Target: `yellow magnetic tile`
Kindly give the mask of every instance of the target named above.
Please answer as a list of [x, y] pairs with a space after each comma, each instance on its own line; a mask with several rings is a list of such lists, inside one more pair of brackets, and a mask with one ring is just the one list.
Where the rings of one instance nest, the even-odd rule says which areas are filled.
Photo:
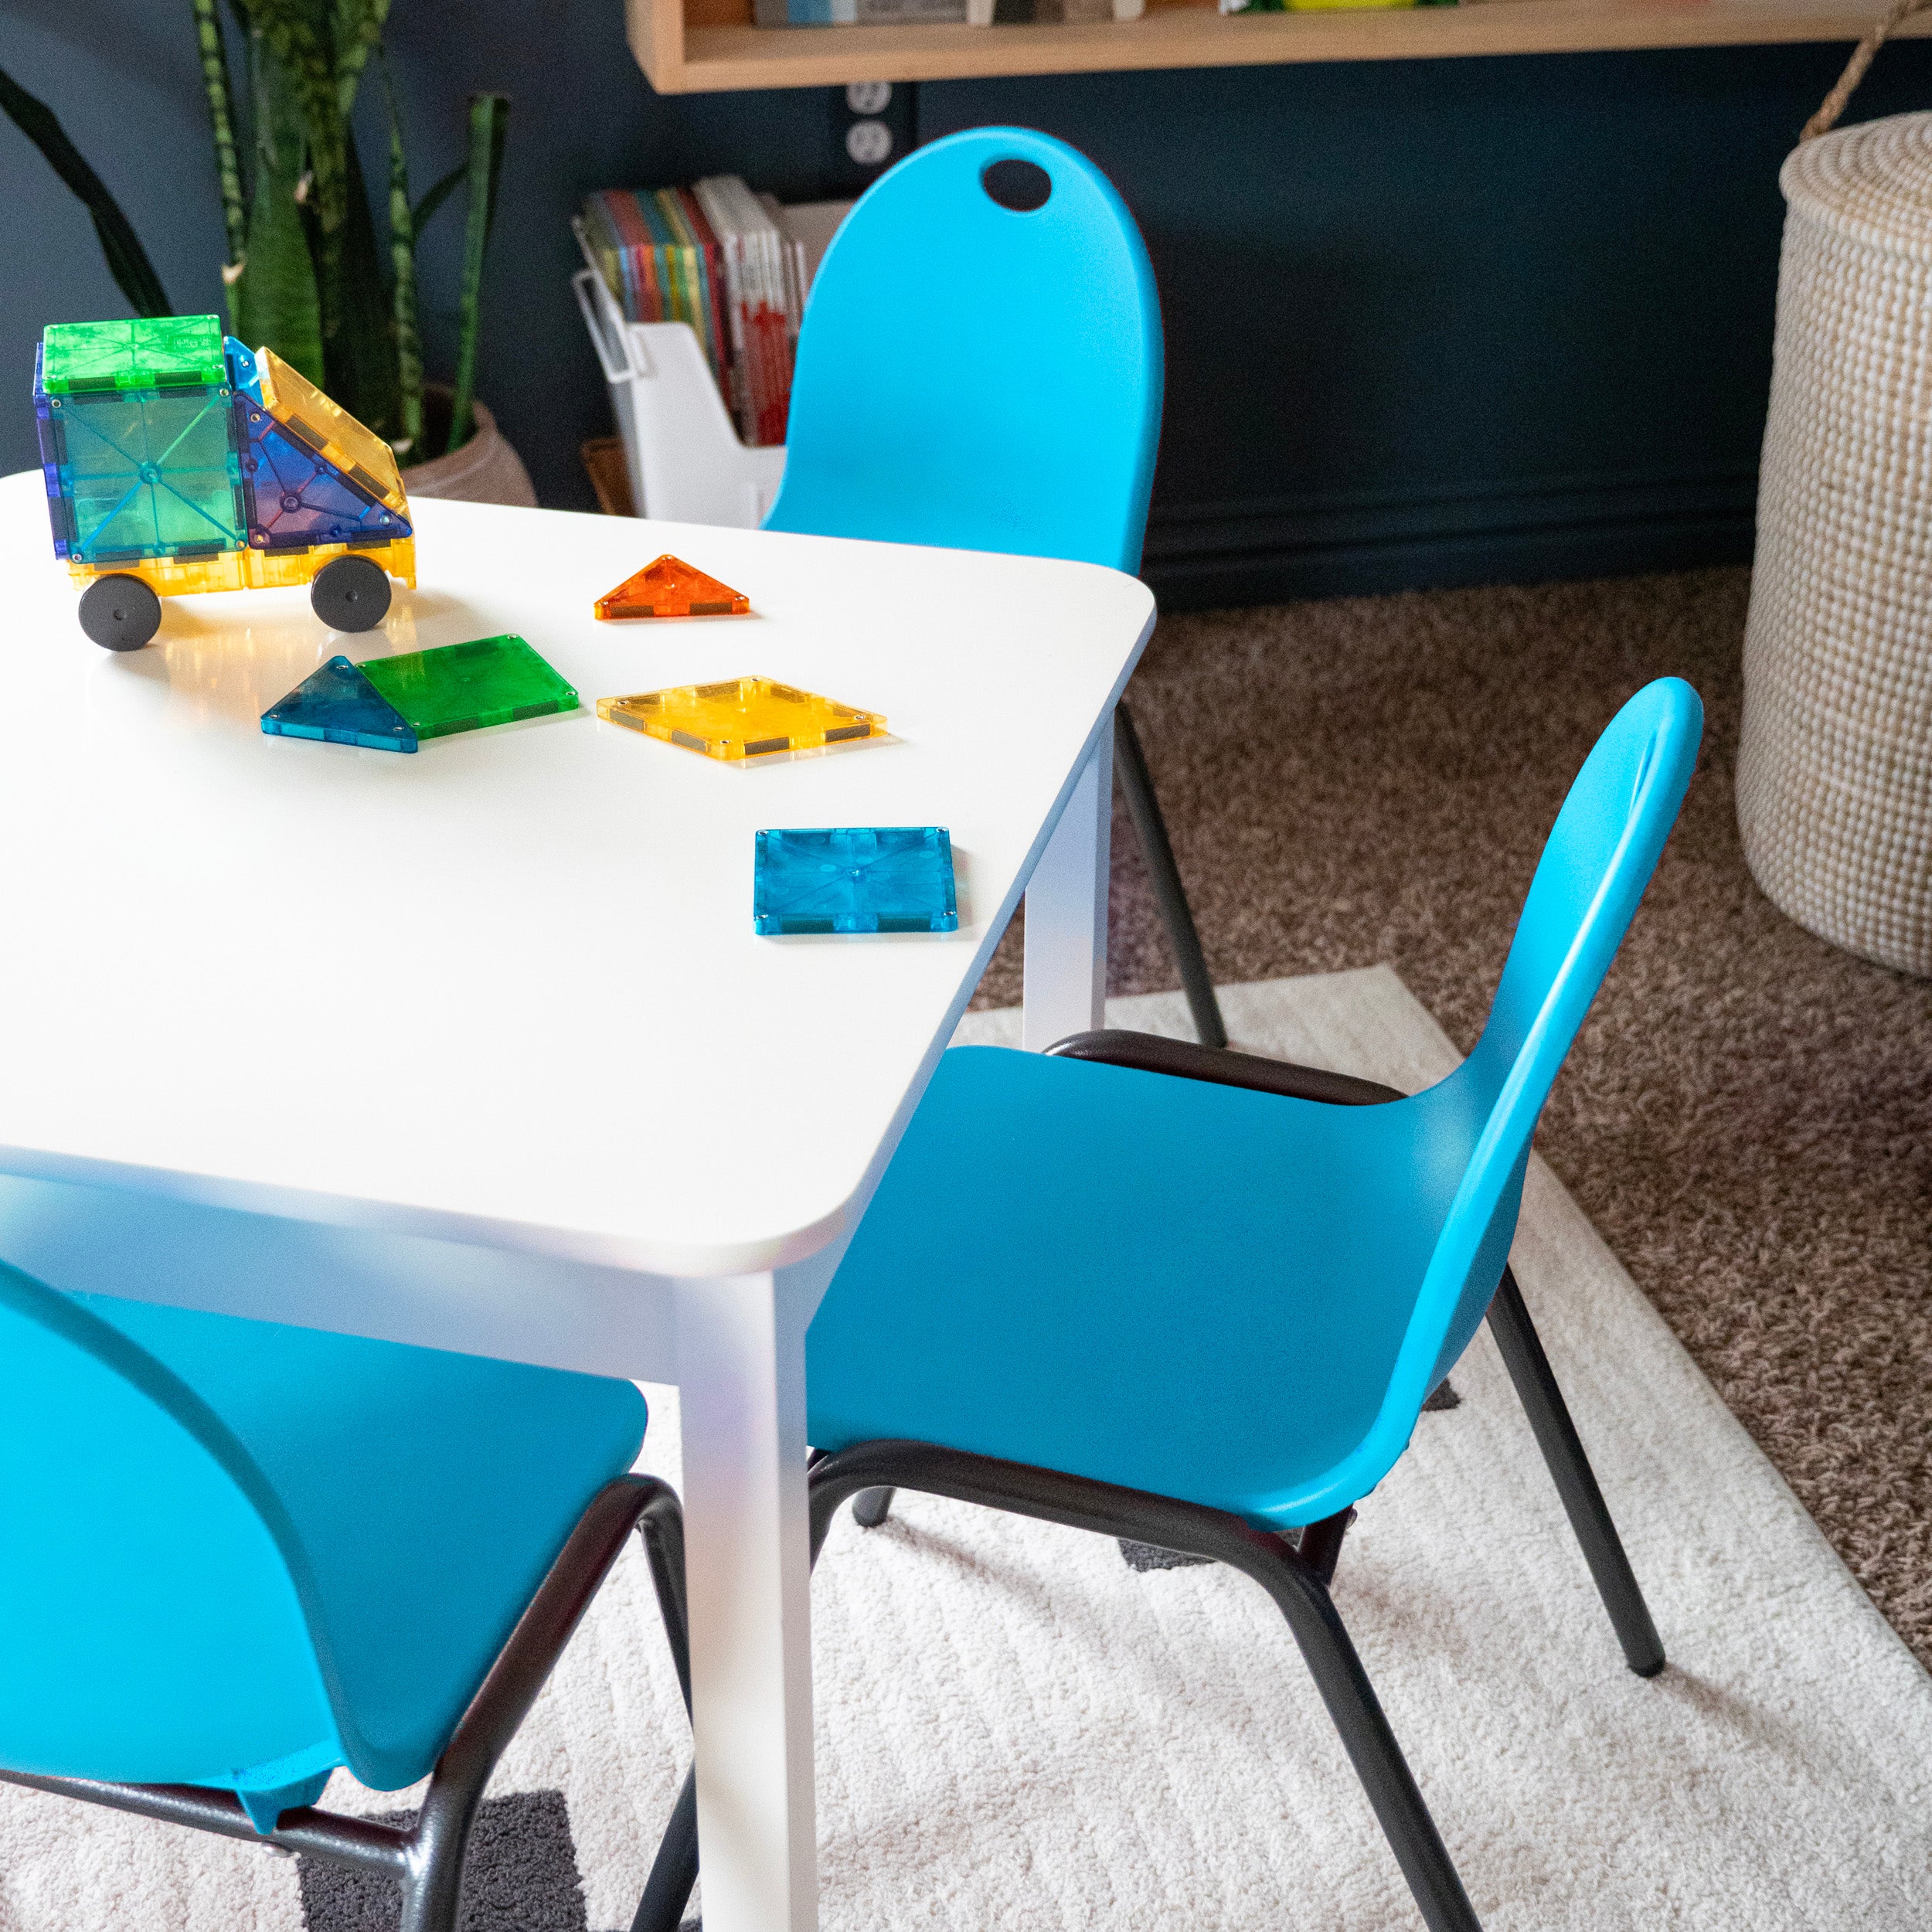
[[266, 346], [257, 352], [257, 363], [264, 405], [271, 416], [338, 469], [349, 481], [400, 515], [407, 514], [407, 503], [393, 450], [387, 444]]
[[217, 591], [230, 591], [250, 587], [249, 565], [254, 560], [251, 553], [237, 549], [208, 556], [182, 560], [165, 557], [134, 559], [109, 566], [92, 566], [70, 558], [68, 566], [71, 580], [78, 589], [103, 577], [120, 575], [136, 577], [163, 597]]
[[604, 620], [749, 614], [749, 598], [710, 575], [666, 553], [594, 602], [594, 614]]
[[607, 721], [726, 760], [804, 750], [881, 735], [887, 726], [883, 716], [861, 710], [766, 678], [750, 676], [715, 683], [597, 700], [597, 714]]
[[[254, 588], [279, 588], [308, 585], [332, 558], [345, 553], [351, 546], [338, 544], [294, 552], [264, 553], [251, 549], [230, 551], [202, 559], [138, 559], [107, 568], [70, 560], [70, 577], [77, 588], [107, 574], [124, 574], [138, 577], [163, 597]], [[383, 545], [356, 546], [357, 552], [411, 587], [416, 583], [413, 538]]]

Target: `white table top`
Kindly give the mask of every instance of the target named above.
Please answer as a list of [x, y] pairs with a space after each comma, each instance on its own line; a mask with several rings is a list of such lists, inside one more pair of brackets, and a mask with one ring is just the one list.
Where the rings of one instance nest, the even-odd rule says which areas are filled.
[[[117, 656], [84, 638], [64, 567], [53, 559], [38, 474], [0, 479], [0, 900], [7, 930], [0, 951], [0, 1172], [144, 1188], [211, 1204], [447, 1237], [679, 1275], [752, 1272], [801, 1257], [830, 1240], [963, 1008], [1079, 765], [1152, 628], [1152, 598], [1136, 580], [1083, 564], [432, 502], [417, 503], [420, 583], [366, 638], [326, 633], [298, 590], [172, 599], [148, 650]], [[258, 715], [338, 651], [359, 658], [517, 631], [579, 689], [583, 711], [428, 743], [413, 757], [264, 736]], [[751, 924], [753, 832], [763, 827], [931, 823], [950, 828], [959, 877], [961, 929], [953, 935], [760, 939]], [[597, 720], [597, 697], [749, 673], [767, 674], [887, 716], [889, 741], [730, 766]], [[749, 594], [752, 617], [599, 624], [591, 600], [666, 549]]]

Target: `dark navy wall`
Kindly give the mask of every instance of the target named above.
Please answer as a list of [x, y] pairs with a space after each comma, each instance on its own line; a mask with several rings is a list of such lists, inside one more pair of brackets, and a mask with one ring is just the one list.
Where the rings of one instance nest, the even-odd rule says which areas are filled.
[[[1780, 224], [1778, 165], [1844, 60], [1842, 47], [1801, 46], [1298, 67], [949, 85], [921, 90], [920, 134], [1022, 118], [1084, 148], [1115, 179], [1146, 233], [1161, 287], [1169, 350], [1167, 415], [1147, 557], [1168, 600], [1233, 601], [1285, 594], [1590, 573], [1747, 556], [1770, 355]], [[1859, 111], [1932, 104], [1932, 48], [1911, 42], [1886, 51]]]
[[[1843, 60], [1840, 46], [1259, 69], [931, 85], [917, 90], [920, 138], [988, 121], [1026, 122], [1074, 141], [1109, 170], [1148, 233], [1168, 318], [1168, 398], [1147, 569], [1168, 602], [1214, 602], [1411, 584], [1583, 573], [1744, 556], [1766, 381], [1781, 210], [1776, 167]], [[422, 184], [458, 157], [463, 97], [485, 86], [514, 96], [512, 143], [490, 281], [480, 383], [552, 504], [588, 506], [577, 445], [611, 427], [600, 379], [569, 296], [568, 213], [591, 186], [664, 182], [730, 168], [791, 199], [845, 190], [842, 104], [828, 91], [658, 98], [623, 43], [621, 0], [395, 0], [393, 61]], [[220, 237], [213, 172], [185, 0], [0, 0], [0, 63], [54, 107], [128, 207], [178, 304], [219, 308]], [[18, 406], [0, 410], [0, 468], [34, 460], [25, 383], [43, 322], [122, 312], [83, 214], [11, 125], [0, 123], [0, 379], [13, 369]], [[1861, 114], [1932, 104], [1932, 43], [1888, 48], [1859, 104]], [[447, 214], [426, 246], [432, 363], [447, 354], [454, 218]]]

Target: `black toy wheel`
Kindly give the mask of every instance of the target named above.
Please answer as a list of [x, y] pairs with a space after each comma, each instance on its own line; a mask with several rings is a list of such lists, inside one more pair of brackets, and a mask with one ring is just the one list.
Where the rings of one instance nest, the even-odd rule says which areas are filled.
[[99, 645], [119, 652], [141, 649], [152, 638], [160, 625], [161, 600], [154, 590], [140, 578], [125, 573], [113, 573], [95, 579], [82, 594], [79, 604], [79, 620], [84, 634]]
[[332, 630], [345, 632], [366, 632], [380, 624], [390, 607], [392, 592], [389, 579], [381, 567], [367, 558], [348, 553], [332, 559], [316, 576], [311, 583], [311, 602], [316, 615]]

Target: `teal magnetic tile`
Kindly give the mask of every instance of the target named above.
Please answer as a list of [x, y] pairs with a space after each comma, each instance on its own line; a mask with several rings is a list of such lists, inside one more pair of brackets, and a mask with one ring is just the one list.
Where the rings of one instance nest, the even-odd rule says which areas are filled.
[[412, 753], [418, 750], [418, 733], [345, 655], [334, 656], [260, 717], [263, 733]]
[[239, 548], [245, 540], [246, 522], [232, 395], [226, 389], [125, 391], [47, 397], [43, 460], [52, 448], [54, 479], [68, 507], [70, 533], [67, 554], [97, 566], [145, 559], [192, 557]]
[[768, 829], [755, 835], [753, 929], [764, 935], [951, 931], [959, 925], [950, 836], [944, 827], [930, 826]]

